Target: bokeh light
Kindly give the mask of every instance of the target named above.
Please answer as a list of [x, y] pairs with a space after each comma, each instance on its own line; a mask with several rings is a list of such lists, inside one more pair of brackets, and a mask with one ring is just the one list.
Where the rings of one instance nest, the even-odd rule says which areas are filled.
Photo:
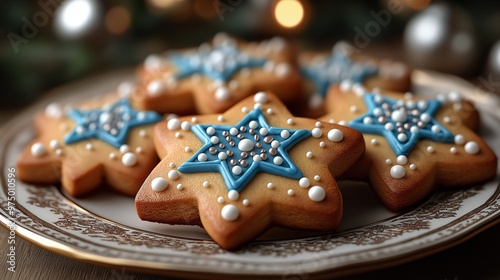
[[105, 24], [106, 28], [111, 34], [115, 34], [117, 35], [121, 34], [125, 32], [129, 29], [131, 22], [131, 18], [130, 14], [128, 10], [122, 6], [115, 6], [108, 11], [105, 16]]
[[301, 2], [297, 0], [280, 0], [276, 5], [274, 13], [277, 21], [280, 25], [286, 28], [293, 28], [299, 25], [303, 21], [304, 17], [304, 8]]

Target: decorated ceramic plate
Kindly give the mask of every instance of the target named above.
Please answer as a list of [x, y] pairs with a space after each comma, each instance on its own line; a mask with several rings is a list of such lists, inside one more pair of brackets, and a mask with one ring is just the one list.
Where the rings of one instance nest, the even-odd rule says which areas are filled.
[[[83, 199], [73, 199], [56, 186], [33, 186], [17, 181], [15, 173], [15, 162], [22, 150], [35, 135], [32, 123], [33, 114], [55, 100], [77, 100], [115, 89], [120, 82], [127, 78], [132, 79], [134, 71], [119, 71], [57, 89], [32, 107], [20, 114], [5, 125], [0, 135], [1, 180], [0, 199], [0, 221], [6, 227], [15, 228], [18, 235], [44, 248], [75, 259], [99, 264], [168, 275], [201, 278], [219, 278], [223, 276], [261, 276], [285, 278], [319, 276], [337, 276], [392, 265], [411, 260], [443, 250], [463, 241], [500, 220], [500, 194], [499, 175], [494, 181], [457, 190], [437, 193], [415, 208], [399, 213], [390, 212], [384, 208], [366, 183], [340, 182], [345, 204], [345, 212], [340, 231], [328, 234], [311, 233], [274, 228], [270, 230], [257, 240], [237, 251], [230, 252], [223, 250], [207, 236], [201, 228], [193, 226], [171, 226], [140, 221], [135, 212], [133, 198], [122, 196], [104, 189]], [[480, 132], [497, 154], [500, 154], [500, 113], [495, 109], [500, 107], [500, 100], [455, 77], [423, 71], [414, 71], [414, 93], [434, 95], [456, 89], [476, 103], [482, 113], [483, 125]]]

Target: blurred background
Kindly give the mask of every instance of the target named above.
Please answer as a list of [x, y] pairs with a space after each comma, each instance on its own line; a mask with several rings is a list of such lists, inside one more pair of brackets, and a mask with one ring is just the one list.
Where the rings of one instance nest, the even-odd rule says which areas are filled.
[[500, 1], [483, 0], [467, 1], [391, 0], [365, 1], [295, 0], [64, 0], [18, 0], [0, 2], [0, 29], [2, 36], [0, 43], [1, 81], [4, 86], [0, 91], [0, 107], [5, 108], [16, 108], [33, 102], [46, 91], [56, 86], [117, 69], [136, 66], [149, 54], [175, 48], [197, 46], [221, 30], [248, 40], [259, 40], [277, 36], [287, 38], [303, 50], [329, 50], [337, 40], [346, 40], [365, 53], [402, 60], [416, 67], [441, 71], [461, 76], [489, 91], [500, 93]]

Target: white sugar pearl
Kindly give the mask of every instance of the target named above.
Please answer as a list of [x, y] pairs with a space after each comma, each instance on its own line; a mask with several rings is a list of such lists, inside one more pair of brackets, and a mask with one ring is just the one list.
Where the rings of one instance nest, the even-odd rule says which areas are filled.
[[320, 127], [322, 127], [322, 123], [319, 121], [318, 120], [315, 124], [315, 126], [319, 128]]
[[309, 197], [312, 201], [319, 202], [324, 200], [326, 196], [326, 193], [324, 189], [320, 186], [314, 186], [309, 189], [308, 194]]
[[52, 139], [49, 143], [50, 148], [54, 150], [60, 147], [60, 144], [58, 140], [56, 139]]
[[179, 173], [175, 170], [170, 170], [168, 173], [168, 178], [172, 180], [175, 180], [179, 178]]
[[399, 133], [397, 136], [398, 141], [401, 142], [406, 142], [408, 139], [407, 135], [404, 133]]
[[249, 206], [250, 205], [250, 201], [248, 199], [244, 199], [243, 198], [242, 203], [244, 206]]
[[188, 146], [187, 146], [184, 148], [185, 152], [191, 152], [192, 151], [190, 147]]
[[170, 130], [175, 130], [180, 128], [181, 124], [180, 120], [176, 118], [171, 118], [173, 119], [168, 120], [167, 124], [167, 128]]
[[46, 152], [47, 152], [45, 147], [42, 143], [38, 142], [36, 143], [34, 143], [31, 147], [31, 154], [36, 157], [40, 157], [46, 154]]
[[224, 152], [220, 152], [218, 155], [218, 159], [221, 160], [225, 160], [227, 158], [227, 154]]
[[276, 140], [273, 140], [271, 143], [271, 147], [276, 149], [280, 146], [280, 142]]
[[217, 136], [213, 136], [210, 138], [210, 142], [215, 145], [216, 144], [218, 144], [220, 140], [219, 139]]
[[266, 128], [262, 128], [259, 130], [259, 134], [263, 136], [266, 136], [268, 133], [268, 129]]
[[124, 154], [125, 153], [129, 152], [130, 151], [130, 147], [128, 145], [124, 144], [122, 145], [121, 145], [119, 149], [120, 153]]
[[176, 166], [174, 162], [170, 162], [169, 165], [170, 168], [175, 168]]
[[206, 188], [210, 187], [210, 183], [208, 181], [204, 181], [202, 184], [203, 187]]
[[56, 119], [61, 118], [63, 114], [63, 110], [59, 104], [55, 103], [50, 103], [45, 109], [45, 114], [50, 117]]
[[197, 117], [192, 117], [191, 120], [191, 122], [195, 124], [199, 122], [197, 121], [199, 121]]
[[232, 173], [235, 175], [240, 175], [242, 172], [242, 168], [239, 166], [234, 166], [232, 169]]
[[209, 127], [206, 129], [206, 133], [210, 136], [214, 135], [215, 133], [215, 128], [213, 127]]
[[416, 126], [412, 126], [410, 129], [410, 132], [414, 134], [419, 133], [420, 129]]
[[279, 77], [284, 77], [288, 76], [291, 72], [291, 68], [288, 64], [284, 63], [280, 63], [276, 65], [274, 69], [274, 73]]
[[417, 106], [420, 110], [424, 110], [427, 109], [428, 105], [428, 103], [426, 101], [422, 100], [421, 100], [417, 102]]
[[306, 154], [306, 157], [310, 159], [313, 158], [313, 153], [310, 151], [309, 150]]
[[249, 111], [247, 107], [242, 107], [241, 111], [244, 113], [248, 113], [248, 111]]
[[286, 139], [290, 137], [290, 132], [287, 130], [283, 130], [280, 132], [280, 136], [284, 139]]
[[384, 127], [386, 130], [390, 131], [394, 130], [394, 124], [389, 122], [385, 124]]
[[383, 114], [383, 110], [381, 108], [377, 107], [373, 109], [373, 112], [374, 116], [378, 117], [382, 115]]
[[281, 165], [283, 162], [283, 158], [279, 156], [277, 156], [273, 159], [273, 163], [277, 165]]
[[254, 142], [252, 140], [248, 139], [242, 139], [238, 144], [238, 149], [241, 151], [245, 152], [249, 152], [253, 150], [255, 146]]
[[300, 179], [299, 182], [299, 186], [302, 188], [308, 188], [310, 185], [310, 180], [308, 178], [304, 177]]
[[178, 132], [176, 132], [174, 136], [179, 139], [182, 137], [182, 133]]
[[378, 140], [374, 138], [372, 139], [370, 140], [372, 141], [370, 141], [372, 145], [377, 145], [378, 144]]
[[239, 196], [239, 193], [235, 190], [230, 190], [228, 193], [228, 199], [234, 201], [238, 200]]
[[128, 152], [122, 156], [122, 164], [129, 167], [134, 166], [137, 162], [138, 161], [136, 155], [132, 153]]
[[167, 182], [164, 178], [158, 177], [154, 179], [153, 179], [151, 183], [151, 187], [154, 191], [159, 192], [160, 192], [166, 189], [167, 187]]
[[330, 141], [335, 142], [339, 142], [343, 140], [344, 136], [342, 131], [338, 129], [331, 129], [328, 133], [327, 137]]
[[441, 128], [437, 125], [433, 125], [431, 128], [431, 130], [432, 132], [437, 133], [441, 132]]
[[370, 117], [364, 117], [363, 120], [363, 124], [373, 124], [373, 119]]
[[234, 221], [239, 217], [239, 211], [237, 207], [231, 204], [228, 204], [224, 206], [221, 211], [221, 216], [224, 220], [229, 222]]
[[197, 157], [198, 161], [203, 162], [207, 161], [208, 158], [206, 154], [204, 153], [199, 153]]
[[85, 145], [85, 149], [89, 151], [92, 151], [94, 147], [93, 146], [91, 143], [88, 143]]
[[414, 164], [410, 164], [409, 168], [412, 170], [415, 170], [416, 169], [416, 165]]
[[288, 119], [287, 120], [287, 124], [292, 125], [294, 124], [294, 120], [290, 118]]
[[181, 129], [185, 131], [186, 131], [190, 130], [191, 126], [191, 124], [187, 121], [183, 121], [180, 126], [181, 126]]
[[405, 170], [403, 166], [399, 165], [394, 165], [390, 170], [390, 174], [393, 178], [398, 179], [403, 178], [405, 175]]
[[225, 87], [220, 87], [216, 89], [215, 94], [215, 99], [219, 101], [226, 101], [230, 99], [230, 90]]
[[139, 132], [139, 136], [143, 138], [147, 136], [147, 132], [145, 130], [141, 129]]
[[326, 147], [326, 143], [322, 141], [319, 143], [320, 148], [321, 147], [322, 148]]
[[392, 164], [392, 160], [388, 159], [385, 160], [386, 165], [388, 165]]
[[350, 107], [350, 112], [354, 113], [358, 112], [358, 110], [357, 106], [353, 105]]
[[255, 94], [254, 98], [254, 102], [259, 103], [267, 103], [269, 100], [268, 95], [264, 92], [259, 92]]
[[450, 149], [450, 153], [455, 154], [458, 152], [457, 148], [455, 147], [451, 147]]
[[249, 126], [250, 128], [255, 129], [258, 127], [258, 123], [255, 121], [250, 121]]
[[238, 129], [234, 127], [232, 127], [231, 129], [230, 127], [229, 133], [234, 136], [238, 134]]
[[433, 153], [435, 150], [433, 146], [429, 146], [425, 149], [430, 153]]
[[109, 158], [112, 159], [112, 160], [117, 158], [117, 155], [115, 153], [111, 152], [109, 155]]
[[420, 120], [425, 123], [426, 123], [430, 122], [432, 118], [431, 117], [428, 113], [422, 113], [420, 117]]
[[254, 155], [253, 157], [253, 161], [255, 162], [259, 162], [263, 159], [259, 156], [261, 155]]
[[466, 153], [471, 154], [476, 154], [478, 153], [480, 149], [478, 144], [477, 143], [473, 141], [470, 141], [466, 143], [464, 148], [466, 152]]
[[323, 133], [321, 129], [319, 128], [313, 128], [311, 132], [313, 137], [315, 138], [319, 138], [321, 137]]
[[454, 138], [454, 140], [455, 144], [460, 145], [464, 144], [465, 143], [465, 139], [463, 135], [461, 134], [457, 134]]
[[266, 114], [272, 115], [274, 112], [272, 108], [268, 108], [266, 112], [268, 113]]
[[402, 155], [401, 155], [397, 157], [397, 163], [403, 165], [407, 163], [408, 162], [408, 158], [406, 156]]
[[225, 202], [224, 198], [221, 196], [217, 198], [217, 202], [221, 204]]
[[293, 196], [295, 194], [293, 190], [291, 189], [290, 188], [287, 192], [287, 193], [289, 196]]
[[147, 86], [146, 90], [148, 95], [153, 96], [157, 96], [161, 94], [164, 90], [164, 86], [162, 82], [158, 80], [152, 80]]
[[320, 181], [321, 179], [322, 178], [318, 175], [315, 175], [314, 178], [315, 181]]
[[179, 184], [175, 187], [179, 190], [183, 190], [184, 188], [183, 184]]
[[396, 122], [406, 122], [408, 118], [406, 112], [399, 110], [394, 110], [391, 115], [391, 119]]

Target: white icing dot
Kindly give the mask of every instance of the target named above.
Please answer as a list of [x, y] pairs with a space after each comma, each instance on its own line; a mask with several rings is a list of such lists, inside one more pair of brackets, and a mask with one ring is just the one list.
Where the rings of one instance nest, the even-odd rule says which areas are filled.
[[461, 134], [457, 134], [454, 138], [454, 140], [455, 144], [460, 145], [464, 144], [465, 143], [465, 139], [463, 135]]
[[154, 179], [153, 179], [151, 183], [151, 186], [154, 191], [159, 192], [160, 192], [166, 189], [167, 187], [167, 182], [164, 178], [158, 177]]
[[320, 127], [322, 127], [322, 123], [319, 121], [318, 120], [315, 124], [315, 126], [319, 128]]
[[401, 142], [406, 142], [408, 139], [407, 135], [404, 133], [399, 133], [397, 136], [398, 141]]
[[225, 160], [227, 158], [227, 154], [224, 152], [219, 152], [218, 157], [219, 160]]
[[390, 131], [394, 130], [394, 124], [390, 122], [389, 122], [385, 124], [384, 127], [385, 129]]
[[161, 94], [164, 90], [164, 86], [162, 82], [158, 80], [152, 80], [147, 86], [146, 90], [148, 95], [153, 96], [157, 96]]
[[258, 127], [258, 123], [255, 121], [250, 121], [249, 126], [250, 128], [255, 129]]
[[198, 161], [203, 162], [207, 161], [208, 158], [206, 154], [204, 153], [199, 153], [197, 157]]
[[199, 122], [197, 121], [199, 121], [197, 117], [192, 117], [191, 120], [191, 122], [195, 124]]
[[183, 190], [184, 188], [183, 184], [179, 184], [176, 186], [177, 190]]
[[228, 204], [224, 206], [221, 211], [221, 217], [226, 221], [230, 221], [228, 222], [235, 221], [239, 216], [239, 211], [237, 207], [231, 204]]
[[304, 177], [302, 177], [299, 181], [299, 186], [302, 188], [308, 188], [310, 185], [310, 180], [308, 178]]
[[224, 122], [225, 120], [224, 116], [223, 115], [219, 115], [217, 118], [218, 121], [220, 122]]
[[450, 149], [450, 153], [455, 154], [458, 152], [457, 148], [455, 147], [451, 147]]
[[191, 152], [192, 151], [190, 147], [188, 146], [187, 146], [184, 148], [185, 152]]
[[338, 129], [331, 129], [328, 133], [328, 139], [333, 142], [339, 142], [343, 140], [344, 136], [342, 131]]
[[213, 127], [209, 127], [206, 129], [206, 133], [210, 136], [214, 135], [215, 133], [215, 128]]
[[272, 108], [268, 108], [267, 110], [267, 114], [272, 115], [274, 112]]
[[435, 150], [433, 146], [429, 146], [425, 149], [430, 153], [433, 153]]
[[431, 131], [435, 133], [437, 133], [441, 132], [441, 127], [440, 129], [439, 125], [434, 125], [431, 127]]
[[382, 109], [383, 108], [377, 107], [373, 109], [373, 112], [374, 116], [378, 117], [382, 115], [384, 113]]
[[259, 92], [255, 94], [254, 98], [254, 102], [259, 103], [266, 103], [270, 100], [269, 99], [266, 93], [264, 92]]
[[210, 183], [208, 181], [204, 181], [202, 185], [205, 189], [206, 188], [210, 187]]
[[219, 139], [217, 136], [213, 136], [210, 138], [210, 142], [215, 145], [216, 144], [218, 144], [220, 140]]
[[313, 128], [311, 132], [313, 137], [315, 138], [319, 138], [321, 137], [323, 133], [321, 129], [319, 128]]
[[225, 87], [218, 87], [215, 92], [215, 96], [216, 100], [221, 101], [225, 101], [229, 100], [230, 96], [230, 90]]
[[91, 143], [87, 143], [85, 146], [85, 149], [89, 151], [92, 151], [93, 149], [93, 145]]
[[309, 197], [312, 201], [319, 202], [324, 200], [326, 196], [326, 193], [324, 189], [320, 186], [314, 186], [309, 189], [308, 194]]
[[129, 152], [130, 151], [130, 147], [128, 145], [124, 144], [122, 145], [121, 145], [119, 149], [120, 153], [124, 154], [125, 153]]
[[373, 123], [373, 119], [370, 117], [364, 117], [363, 119], [363, 123], [366, 124], [371, 124]]
[[290, 118], [288, 119], [287, 120], [287, 124], [292, 125], [294, 124], [294, 120]]
[[266, 128], [262, 128], [259, 130], [259, 134], [263, 136], [266, 136], [268, 133], [268, 129]]
[[385, 161], [386, 165], [388, 165], [392, 164], [392, 160], [390, 159], [386, 159]]
[[479, 151], [479, 146], [476, 142], [472, 141], [470, 141], [466, 143], [464, 148], [465, 148], [466, 153], [471, 154], [477, 154]]
[[413, 126], [410, 128], [410, 132], [414, 134], [419, 133], [419, 128], [417, 126]]
[[168, 120], [167, 127], [170, 130], [175, 130], [180, 128], [181, 124], [180, 120], [176, 118], [171, 118], [173, 119]]
[[428, 113], [422, 113], [420, 117], [420, 120], [425, 123], [426, 123], [430, 122], [432, 118], [431, 117]]
[[249, 111], [247, 107], [242, 107], [241, 111], [244, 113], [248, 113], [248, 111]]
[[168, 178], [172, 180], [175, 180], [179, 178], [179, 173], [175, 170], [170, 170], [168, 173]]
[[117, 158], [117, 155], [115, 153], [111, 152], [109, 155], [109, 158], [113, 160]]
[[143, 152], [143, 148], [139, 146], [137, 147], [136, 147], [135, 151], [136, 153], [141, 154]]
[[397, 160], [396, 160], [398, 164], [404, 165], [408, 162], [408, 158], [407, 157], [403, 155], [399, 155], [397, 158]]
[[313, 153], [310, 151], [309, 150], [306, 154], [306, 157], [310, 159], [313, 158]]
[[170, 168], [175, 168], [176, 166], [177, 165], [173, 162], [170, 162], [169, 165]]
[[377, 145], [378, 144], [378, 140], [374, 138], [373, 139], [372, 138], [370, 142], [372, 143], [370, 144]]
[[217, 202], [221, 204], [225, 202], [224, 198], [221, 196], [217, 198]]
[[283, 158], [279, 156], [277, 156], [273, 159], [273, 163], [277, 165], [281, 165], [283, 162]]
[[408, 118], [406, 112], [399, 110], [394, 110], [391, 115], [391, 119], [395, 122], [406, 122]]
[[187, 121], [183, 121], [180, 126], [181, 126], [181, 129], [185, 131], [186, 131], [190, 130], [191, 126], [191, 124]]
[[314, 178], [315, 181], [320, 181], [321, 179], [322, 178], [318, 175], [315, 175]]
[[182, 137], [182, 133], [180, 132], [176, 132], [175, 135], [175, 137], [179, 139], [180, 138]]
[[40, 157], [46, 154], [46, 149], [44, 145], [42, 143], [38, 142], [36, 143], [34, 143], [31, 147], [31, 154], [36, 157]]
[[285, 139], [289, 138], [290, 136], [290, 132], [287, 130], [283, 130], [280, 132], [280, 136]]
[[243, 199], [242, 204], [245, 206], [249, 206], [250, 205], [250, 201], [247, 199]]
[[277, 140], [273, 140], [271, 143], [271, 147], [276, 149], [280, 146], [280, 142]]
[[249, 139], [242, 139], [238, 144], [238, 149], [241, 151], [245, 152], [249, 152], [253, 150], [255, 146], [253, 141]]
[[134, 166], [137, 162], [137, 158], [135, 154], [128, 152], [122, 156], [122, 164], [129, 167]]
[[322, 149], [323, 148], [326, 146], [326, 143], [322, 141], [319, 143], [319, 145]]
[[410, 164], [409, 168], [412, 170], [415, 170], [416, 169], [416, 165], [414, 164]]
[[405, 170], [403, 166], [399, 165], [394, 165], [390, 170], [390, 174], [393, 178], [398, 179], [403, 178], [405, 175]]
[[230, 190], [227, 195], [228, 195], [228, 199], [234, 201], [238, 200], [239, 196], [239, 193], [235, 190]]
[[232, 169], [232, 173], [236, 175], [240, 175], [242, 172], [242, 168], [239, 166], [234, 166]]
[[293, 196], [295, 194], [293, 190], [294, 189], [289, 189], [287, 192], [287, 193], [289, 196]]

